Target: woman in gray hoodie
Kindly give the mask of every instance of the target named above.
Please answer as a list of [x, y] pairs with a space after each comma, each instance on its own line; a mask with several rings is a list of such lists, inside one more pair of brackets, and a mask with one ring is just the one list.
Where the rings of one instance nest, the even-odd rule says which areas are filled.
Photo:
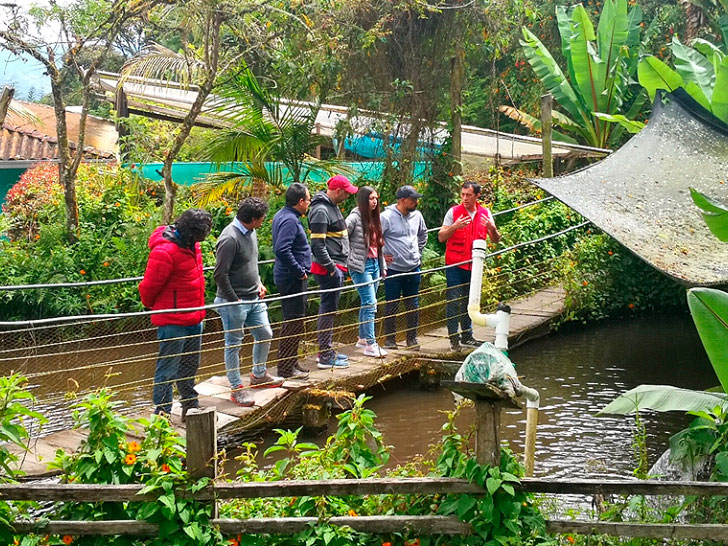
[[383, 238], [381, 226], [378, 194], [375, 189], [369, 186], [360, 187], [357, 197], [357, 205], [346, 219], [350, 250], [347, 259], [347, 265], [350, 276], [355, 284], [369, 283], [358, 288], [361, 304], [359, 315], [359, 339], [356, 345], [367, 356], [382, 357], [386, 355], [386, 351], [378, 346], [374, 333], [374, 319], [376, 315], [376, 294], [380, 278], [385, 274], [385, 265], [382, 253]]

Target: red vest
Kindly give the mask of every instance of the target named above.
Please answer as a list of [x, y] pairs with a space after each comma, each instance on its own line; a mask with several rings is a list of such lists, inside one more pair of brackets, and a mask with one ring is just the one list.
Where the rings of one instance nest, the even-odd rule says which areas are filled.
[[[463, 228], [456, 230], [446, 243], [445, 261], [446, 265], [454, 264], [472, 259], [472, 245], [474, 240], [479, 239], [487, 239], [488, 233], [483, 217], [490, 217], [490, 212], [484, 207], [478, 204], [475, 215], [472, 222]], [[460, 204], [453, 207], [453, 222], [457, 221], [459, 217], [469, 214], [464, 205]], [[472, 270], [471, 263], [457, 266], [467, 270]]]

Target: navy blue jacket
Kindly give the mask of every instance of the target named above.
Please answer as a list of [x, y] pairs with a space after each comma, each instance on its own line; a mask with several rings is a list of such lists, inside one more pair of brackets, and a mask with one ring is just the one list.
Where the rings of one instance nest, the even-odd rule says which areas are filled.
[[277, 284], [283, 280], [299, 279], [310, 272], [312, 258], [310, 246], [303, 226], [300, 220], [301, 215], [294, 207], [286, 206], [275, 214], [272, 225], [272, 237], [275, 256], [274, 271], [274, 281]]

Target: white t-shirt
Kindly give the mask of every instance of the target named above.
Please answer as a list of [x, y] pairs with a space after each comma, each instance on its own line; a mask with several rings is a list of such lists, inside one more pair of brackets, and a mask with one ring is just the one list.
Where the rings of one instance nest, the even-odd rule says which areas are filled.
[[[454, 216], [453, 211], [454, 207], [451, 207], [447, 212], [444, 218], [443, 222], [443, 226], [451, 226], [454, 222]], [[471, 220], [474, 220], [475, 215], [477, 212], [477, 206], [476, 209], [472, 211], [466, 211], [470, 214]]]

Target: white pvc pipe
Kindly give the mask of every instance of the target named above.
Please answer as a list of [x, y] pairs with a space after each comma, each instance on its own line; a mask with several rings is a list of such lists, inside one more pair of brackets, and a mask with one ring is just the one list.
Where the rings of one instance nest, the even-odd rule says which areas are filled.
[[[495, 328], [495, 347], [503, 351], [507, 351], [509, 330], [510, 308], [500, 303], [495, 314], [485, 314], [480, 312], [483, 270], [487, 244], [485, 240], [480, 239], [473, 242], [472, 257], [472, 269], [471, 282], [469, 290], [468, 313], [472, 321], [477, 325]], [[517, 396], [527, 398], [527, 416], [524, 453], [526, 476], [532, 476], [534, 468], [536, 433], [540, 396], [537, 390], [521, 384], [514, 378], [515, 392]]]

